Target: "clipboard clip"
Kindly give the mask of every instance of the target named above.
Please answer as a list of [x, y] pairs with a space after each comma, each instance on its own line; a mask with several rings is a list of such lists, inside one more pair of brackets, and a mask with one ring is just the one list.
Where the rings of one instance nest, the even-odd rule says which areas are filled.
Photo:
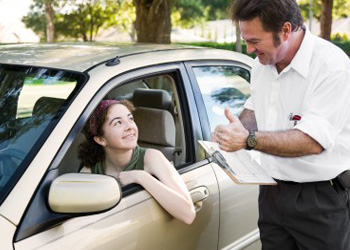
[[222, 154], [217, 150], [212, 153], [212, 161], [216, 163], [220, 166], [228, 170], [234, 174], [235, 174], [234, 172], [229, 166], [226, 160]]

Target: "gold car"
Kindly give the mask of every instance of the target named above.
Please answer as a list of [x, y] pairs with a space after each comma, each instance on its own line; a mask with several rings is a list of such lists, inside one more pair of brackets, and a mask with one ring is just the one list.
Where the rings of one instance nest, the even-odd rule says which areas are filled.
[[[179, 46], [129, 45], [109, 46], [105, 45], [65, 44], [48, 44], [44, 45], [0, 45], [0, 250], [71, 249], [77, 250], [140, 249], [192, 250], [235, 249], [260, 249], [257, 221], [258, 214], [257, 205], [258, 186], [247, 186], [235, 185], [227, 175], [208, 157], [200, 146], [197, 140], [211, 140], [212, 131], [217, 124], [227, 122], [223, 112], [224, 106], [229, 106], [233, 113], [238, 114], [242, 111], [244, 102], [249, 96], [250, 68], [253, 60], [245, 55], [221, 50]], [[77, 148], [84, 138], [81, 131], [88, 118], [99, 102], [104, 98], [132, 100], [137, 109], [134, 116], [139, 129], [139, 145], [160, 149], [172, 163], [185, 182], [190, 193], [197, 213], [193, 224], [187, 225], [171, 217], [141, 186], [129, 185], [121, 188], [116, 180], [109, 176], [78, 173], [81, 167], [77, 155]]]

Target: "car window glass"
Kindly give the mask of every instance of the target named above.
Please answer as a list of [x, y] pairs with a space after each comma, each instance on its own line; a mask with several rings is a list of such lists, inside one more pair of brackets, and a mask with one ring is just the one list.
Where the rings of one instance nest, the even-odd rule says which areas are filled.
[[34, 106], [38, 101], [41, 97], [55, 98], [65, 100], [70, 94], [76, 86], [76, 80], [70, 79], [62, 80], [60, 76], [49, 76], [43, 77], [29, 76], [25, 77], [22, 89], [19, 95], [16, 117], [19, 118], [29, 117], [33, 115]]
[[53, 70], [41, 68], [27, 67], [2, 66], [0, 69], [0, 107], [1, 111], [0, 118], [0, 202], [4, 198], [3, 194], [8, 191], [6, 185], [13, 182], [10, 181], [13, 176], [19, 176], [19, 173], [23, 172], [34, 154], [29, 153], [38, 150], [44, 141], [43, 134], [50, 134], [48, 130], [53, 128], [51, 125], [58, 120], [58, 112], [68, 97], [76, 86], [79, 78], [78, 74], [57, 70]]
[[226, 124], [227, 120], [224, 115], [224, 110], [227, 105], [233, 114], [238, 116], [243, 110], [245, 101], [250, 95], [249, 83], [250, 79], [250, 74], [248, 70], [237, 66], [202, 66], [200, 67], [194, 67], [193, 70], [201, 92], [209, 120], [210, 126], [212, 132], [218, 124]]

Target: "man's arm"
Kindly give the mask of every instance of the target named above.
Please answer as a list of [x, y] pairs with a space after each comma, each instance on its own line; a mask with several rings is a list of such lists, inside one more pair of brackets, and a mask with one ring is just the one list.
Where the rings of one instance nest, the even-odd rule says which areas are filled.
[[257, 131], [257, 125], [254, 111], [249, 109], [244, 109], [240, 115], [239, 118], [244, 127], [248, 130], [252, 130]]
[[[297, 129], [292, 129], [285, 131], [272, 132], [258, 131], [256, 132], [257, 142], [256, 150], [269, 154], [284, 157], [297, 157], [315, 154], [320, 154], [324, 149], [319, 143], [307, 134]], [[220, 142], [220, 148], [226, 151], [235, 151], [246, 148], [245, 142], [249, 133], [248, 130], [257, 130], [256, 122], [255, 118], [254, 111], [245, 109], [240, 116], [240, 119], [230, 113], [228, 109], [225, 110], [225, 114], [230, 123], [227, 125], [218, 125], [215, 130], [216, 141]]]
[[297, 157], [315, 154], [320, 154], [324, 150], [322, 146], [310, 136], [301, 131], [296, 129], [291, 130], [276, 132], [266, 132], [260, 131], [256, 132], [257, 141], [257, 145], [254, 149], [265, 153], [283, 157]]

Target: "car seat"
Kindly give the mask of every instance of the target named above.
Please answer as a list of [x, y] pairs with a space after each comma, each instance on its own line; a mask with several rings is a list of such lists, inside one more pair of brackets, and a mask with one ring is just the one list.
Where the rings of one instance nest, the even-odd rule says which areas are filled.
[[136, 89], [133, 94], [132, 101], [136, 108], [134, 114], [134, 118], [139, 130], [139, 137], [138, 144], [143, 147], [158, 149], [172, 162], [174, 161], [176, 131], [174, 119], [169, 110], [172, 102], [170, 94], [164, 90], [158, 89]]

